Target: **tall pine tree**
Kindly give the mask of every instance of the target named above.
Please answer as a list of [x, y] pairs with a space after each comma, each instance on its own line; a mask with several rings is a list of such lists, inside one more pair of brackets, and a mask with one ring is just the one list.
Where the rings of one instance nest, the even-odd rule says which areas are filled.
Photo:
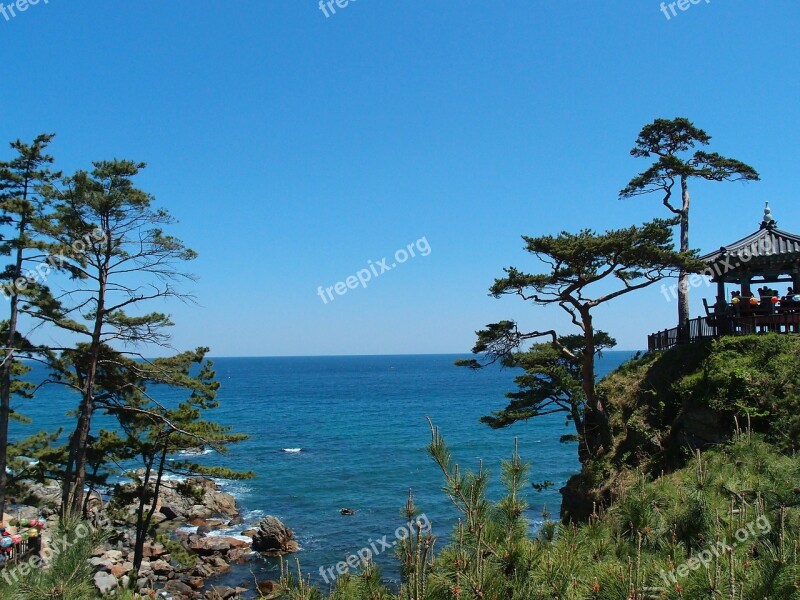
[[153, 197], [135, 186], [134, 179], [146, 165], [125, 160], [96, 162], [91, 172], [80, 171], [66, 180], [58, 196], [56, 208], [57, 217], [53, 235], [66, 269], [79, 281], [58, 302], [39, 311], [36, 317], [61, 329], [72, 338], [77, 337], [83, 340], [52, 363], [60, 381], [80, 395], [76, 426], [70, 438], [62, 498], [62, 512], [77, 514], [82, 510], [91, 427], [98, 397], [113, 392], [111, 373], [119, 369], [117, 386], [135, 385], [135, 373], [125, 373], [124, 359], [143, 359], [143, 349], [168, 345], [171, 322], [168, 315], [158, 312], [147, 312], [149, 304], [171, 298], [188, 298], [179, 288], [179, 282], [193, 279], [178, 266], [195, 258], [196, 254], [177, 239], [165, 234], [163, 228], [174, 222], [166, 210], [153, 208]]
[[3, 356], [0, 365], [0, 515], [3, 514], [6, 493], [8, 432], [9, 420], [12, 415], [11, 399], [15, 394], [26, 396], [32, 387], [17, 378], [28, 370], [18, 359], [24, 357], [30, 358], [42, 351], [33, 346], [19, 330], [20, 315], [25, 302], [35, 303], [47, 300], [46, 276], [51, 267], [41, 259], [46, 256], [49, 246], [43, 232], [49, 229], [50, 199], [53, 193], [53, 186], [60, 174], [51, 170], [53, 158], [45, 152], [54, 136], [50, 134], [39, 135], [30, 145], [18, 140], [10, 145], [16, 155], [10, 161], [0, 162], [0, 217], [6, 234], [0, 246], [0, 253], [11, 259], [0, 275], [0, 293], [8, 302], [8, 319], [3, 322], [0, 330], [3, 346]]
[[[759, 181], [759, 176], [755, 169], [743, 162], [700, 150], [692, 151], [696, 146], [708, 146], [712, 138], [703, 130], [698, 128], [686, 118], [676, 118], [671, 120], [657, 119], [642, 129], [631, 152], [632, 156], [642, 158], [655, 158], [655, 162], [646, 170], [630, 181], [628, 185], [620, 192], [620, 196], [626, 198], [653, 193], [662, 194], [662, 202], [669, 211], [677, 216], [680, 228], [679, 239], [680, 252], [689, 252], [690, 201], [689, 182], [692, 178], [710, 181]], [[678, 273], [678, 324], [682, 340], [688, 335], [688, 322], [690, 318], [689, 293], [688, 281], [690, 272], [684, 269]], [[676, 185], [679, 185], [680, 198], [676, 207], [673, 197]]]

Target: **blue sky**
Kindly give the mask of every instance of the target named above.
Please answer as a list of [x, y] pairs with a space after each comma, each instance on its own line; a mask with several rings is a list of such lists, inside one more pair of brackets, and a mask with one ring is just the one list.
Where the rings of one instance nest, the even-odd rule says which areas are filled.
[[[744, 160], [761, 171], [762, 183], [698, 185], [693, 188], [692, 243], [707, 252], [756, 230], [768, 199], [781, 228], [800, 232], [797, 167], [800, 82], [797, 65], [800, 4], [795, 1], [712, 0], [694, 5], [667, 20], [655, 0], [548, 2], [519, 1], [357, 0], [326, 19], [316, 0], [137, 2], [44, 0], [7, 21], [0, 15], [0, 142], [56, 131], [53, 152], [66, 172], [89, 166], [90, 161], [115, 157], [146, 161], [149, 167], [138, 181], [180, 220], [173, 231], [201, 255], [191, 268], [201, 279], [192, 286], [198, 305], [171, 304], [176, 348], [209, 345], [216, 356], [417, 353], [463, 352], [472, 347], [475, 329], [502, 318], [517, 319], [524, 328], [570, 328], [557, 311], [487, 297], [487, 288], [505, 265], [535, 270], [519, 236], [624, 226], [666, 214], [656, 197], [619, 201], [616, 192], [647, 164], [627, 154], [641, 126], [657, 117], [687, 116], [713, 136], [712, 150]], [[647, 333], [672, 325], [676, 308], [653, 287], [600, 311], [595, 323], [618, 338], [620, 350], [644, 347]], [[316, 291], [342, 280], [424, 237], [431, 250], [325, 304]], [[701, 293], [694, 293], [695, 312], [699, 312]]]

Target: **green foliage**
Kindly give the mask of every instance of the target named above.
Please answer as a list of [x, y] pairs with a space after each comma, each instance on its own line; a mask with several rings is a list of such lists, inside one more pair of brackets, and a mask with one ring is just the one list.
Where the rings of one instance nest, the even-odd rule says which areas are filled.
[[20, 487], [19, 483], [24, 480], [30, 480], [43, 483], [48, 479], [58, 477], [66, 456], [65, 448], [56, 444], [62, 433], [60, 429], [54, 433], [40, 432], [22, 440], [9, 444], [7, 448], [8, 464], [9, 472], [7, 482], [9, 493], [17, 494], [24, 491], [24, 486]]
[[[608, 277], [627, 283], [636, 289], [649, 285], [680, 267], [701, 268], [693, 252], [679, 253], [674, 250], [671, 226], [675, 224], [674, 220], [656, 219], [648, 223], [598, 234], [591, 230], [583, 230], [576, 234], [562, 231], [558, 236], [524, 237], [527, 250], [552, 267], [548, 273], [532, 275], [522, 273], [513, 268], [506, 269], [507, 277], [497, 280], [490, 291], [495, 296], [511, 293], [517, 294], [529, 288], [535, 302], [543, 302], [561, 299], [567, 289], [571, 294]], [[585, 301], [592, 305], [600, 304], [628, 292], [628, 285], [619, 289]]]
[[652, 475], [684, 465], [689, 457], [685, 451], [687, 444], [697, 447], [730, 439], [739, 424], [742, 429], [749, 423], [754, 431], [762, 433], [782, 451], [791, 451], [796, 447], [800, 432], [800, 337], [773, 334], [728, 337], [702, 344], [683, 345], [668, 351], [640, 356], [622, 366], [598, 384], [598, 392], [609, 398], [614, 408], [611, 414], [611, 424], [614, 435], [614, 451], [606, 458], [617, 467], [638, 467]]
[[[54, 181], [61, 175], [50, 170], [54, 159], [45, 152], [54, 136], [49, 134], [39, 135], [30, 145], [17, 140], [10, 145], [16, 155], [9, 161], [0, 161], [0, 225], [4, 226], [0, 240], [0, 255], [7, 256], [10, 262], [0, 270], [0, 293], [8, 302], [8, 318], [0, 322], [0, 341], [3, 359], [0, 363], [0, 514], [3, 510], [7, 488], [6, 469], [8, 465], [7, 449], [9, 420], [21, 417], [12, 409], [12, 397], [30, 398], [34, 386], [20, 378], [30, 369], [19, 359], [48, 356], [49, 352], [36, 346], [18, 331], [19, 318], [33, 307], [53, 301], [45, 282], [50, 266], [42, 263], [42, 256], [52, 247], [43, 232], [48, 231], [51, 217], [50, 204]], [[37, 264], [44, 269], [33, 270]]]
[[[706, 146], [710, 144], [711, 136], [687, 119], [680, 117], [671, 120], [665, 119], [657, 119], [642, 129], [631, 152], [632, 156], [642, 158], [656, 157], [655, 163], [649, 168], [633, 179], [619, 194], [623, 197], [630, 197], [657, 191], [670, 192], [676, 180], [682, 178], [700, 178], [711, 181], [759, 181], [759, 176], [756, 170], [740, 161], [723, 157], [718, 154], [697, 150], [687, 156], [696, 146]], [[669, 206], [669, 194], [664, 202], [674, 213], [680, 212]]]
[[[99, 376], [98, 381], [105, 392], [96, 396], [96, 402], [108, 413], [116, 417], [124, 436], [110, 439], [111, 450], [122, 458], [133, 460], [141, 466], [141, 471], [130, 473], [133, 484], [117, 487], [114, 503], [118, 506], [125, 506], [133, 500], [136, 504], [135, 538], [133, 565], [137, 571], [143, 559], [142, 549], [145, 538], [153, 532], [152, 520], [160, 494], [164, 474], [201, 475], [241, 479], [254, 477], [253, 473], [241, 472], [217, 466], [206, 466], [187, 460], [171, 460], [184, 451], [207, 446], [222, 454], [226, 453], [229, 445], [244, 440], [246, 436], [232, 432], [232, 428], [206, 419], [207, 413], [217, 407], [216, 393], [219, 386], [211, 363], [205, 360], [207, 347], [170, 357], [136, 362], [117, 356], [113, 367]], [[154, 400], [147, 387], [154, 384], [166, 385], [189, 392], [188, 398], [173, 407]], [[119, 379], [129, 383], [123, 386]]]
[[187, 480], [188, 481], [178, 481], [175, 485], [176, 492], [183, 496], [193, 498], [198, 503], [202, 502], [205, 494], [204, 489], [200, 487]]
[[[582, 335], [559, 336], [556, 343], [536, 343], [526, 351], [508, 355], [504, 366], [524, 369], [524, 373], [514, 378], [519, 391], [506, 393], [506, 397], [511, 400], [505, 409], [495, 412], [490, 416], [483, 417], [480, 421], [496, 429], [504, 427], [539, 416], [559, 412], [565, 412], [567, 423], [572, 422], [577, 435], [582, 432], [582, 418], [586, 397], [582, 386], [581, 371], [586, 345]], [[613, 347], [616, 342], [603, 331], [595, 331], [595, 353], [599, 354], [605, 349]]]
[[[512, 267], [505, 269], [506, 277], [496, 280], [490, 291], [493, 296], [514, 295], [540, 306], [556, 305], [565, 311], [579, 331], [578, 335], [560, 336], [553, 330], [521, 333], [513, 321], [501, 321], [477, 332], [478, 339], [472, 351], [482, 356], [480, 360], [458, 361], [458, 365], [475, 369], [498, 361], [505, 366], [519, 366], [526, 369], [526, 375], [517, 381], [521, 391], [509, 395], [512, 401], [505, 410], [485, 419], [490, 426], [499, 427], [551, 412], [565, 412], [574, 423], [579, 441], [579, 457], [582, 462], [608, 452], [612, 443], [607, 405], [604, 398], [596, 393], [595, 360], [597, 354], [616, 343], [607, 333], [595, 329], [593, 312], [597, 307], [621, 296], [644, 288], [680, 270], [696, 270], [702, 267], [694, 252], [676, 252], [673, 247], [672, 221], [656, 220], [651, 222], [599, 234], [588, 229], [575, 234], [563, 232], [556, 236], [524, 237], [527, 251], [547, 267], [543, 273], [529, 274]], [[531, 341], [535, 344], [525, 352], [519, 352], [523, 345]], [[538, 341], [543, 338], [550, 338], [550, 345]]]
[[155, 536], [154, 541], [162, 545], [170, 556], [173, 563], [186, 567], [195, 565], [197, 561], [197, 557], [189, 552], [181, 543], [173, 539], [169, 533], [161, 533]]
[[[696, 179], [711, 181], [758, 181], [759, 176], [755, 169], [740, 161], [694, 148], [709, 145], [711, 137], [686, 118], [658, 119], [642, 129], [631, 152], [632, 156], [640, 158], [655, 158], [654, 164], [635, 177], [620, 192], [620, 197], [627, 198], [653, 193], [660, 195], [663, 205], [675, 216], [680, 227], [679, 247], [682, 253], [690, 252], [689, 231], [691, 198], [689, 193], [690, 181]], [[677, 310], [678, 314], [679, 334], [683, 339], [688, 333], [686, 327], [689, 317], [689, 272], [698, 272], [702, 266], [682, 269], [679, 274]], [[674, 193], [678, 195], [677, 199], [673, 198]]]
[[723, 338], [713, 343], [710, 354], [697, 371], [676, 384], [676, 388], [683, 399], [693, 398], [700, 401], [729, 421], [735, 416], [749, 417], [753, 428], [767, 433], [770, 439], [786, 450], [796, 448], [800, 435], [800, 341], [797, 337], [773, 334], [762, 336], [734, 337]]
[[[58, 479], [63, 485], [61, 509], [65, 519], [90, 512], [91, 491], [122, 470], [120, 464], [141, 460], [145, 474], [133, 491], [138, 504], [134, 566], [140, 566], [143, 538], [151, 532], [151, 521], [158, 498], [160, 481], [165, 472], [243, 478], [253, 475], [178, 459], [168, 463], [168, 458], [186, 449], [209, 447], [220, 453], [245, 437], [207, 419], [207, 411], [217, 407], [215, 374], [203, 348], [149, 361], [142, 355], [169, 344], [170, 315], [148, 308], [153, 301], [190, 298], [177, 284], [194, 279], [179, 266], [197, 255], [164, 229], [175, 222], [166, 210], [154, 207], [155, 199], [134, 183], [145, 164], [127, 160], [100, 161], [65, 178], [49, 169], [54, 159], [44, 152], [54, 136], [42, 134], [31, 144], [13, 143], [14, 159], [0, 164], [0, 255], [9, 255], [10, 263], [0, 273], [3, 294], [10, 298], [10, 317], [0, 322], [4, 358], [0, 372], [0, 509], [6, 493], [6, 457], [9, 461], [11, 489], [22, 479]], [[51, 373], [46, 385], [57, 384], [77, 394], [76, 425], [66, 447], [56, 445], [60, 434], [38, 433], [17, 444], [6, 444], [8, 418], [18, 417], [9, 404], [12, 396], [31, 398], [34, 386], [20, 379], [29, 368], [15, 357], [34, 357], [48, 363]], [[33, 320], [33, 329], [43, 328], [53, 347], [35, 347], [16, 330], [19, 314]], [[119, 431], [92, 431], [93, 417], [98, 410], [117, 418]], [[175, 406], [162, 403], [157, 392], [162, 385], [187, 391], [187, 398]], [[58, 278], [59, 292], [52, 296], [45, 280], [53, 269], [69, 276]]]

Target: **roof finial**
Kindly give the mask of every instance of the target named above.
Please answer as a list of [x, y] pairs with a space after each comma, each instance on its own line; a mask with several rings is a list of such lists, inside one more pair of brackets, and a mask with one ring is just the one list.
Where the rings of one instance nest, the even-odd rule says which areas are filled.
[[769, 202], [765, 202], [764, 217], [763, 221], [761, 225], [762, 228], [772, 229], [776, 227], [777, 223], [775, 219], [773, 218], [771, 210], [769, 206]]

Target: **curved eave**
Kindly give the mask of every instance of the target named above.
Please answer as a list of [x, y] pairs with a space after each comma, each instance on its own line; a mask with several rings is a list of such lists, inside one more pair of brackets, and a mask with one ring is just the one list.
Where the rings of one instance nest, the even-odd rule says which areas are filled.
[[[747, 263], [750, 268], [761, 262], [772, 265], [788, 262], [797, 262], [800, 258], [800, 236], [772, 228], [764, 228], [740, 240], [699, 258], [709, 266], [720, 262], [725, 263], [730, 262], [734, 258]], [[765, 243], [768, 238], [770, 243]], [[764, 248], [770, 248], [765, 252]]]

